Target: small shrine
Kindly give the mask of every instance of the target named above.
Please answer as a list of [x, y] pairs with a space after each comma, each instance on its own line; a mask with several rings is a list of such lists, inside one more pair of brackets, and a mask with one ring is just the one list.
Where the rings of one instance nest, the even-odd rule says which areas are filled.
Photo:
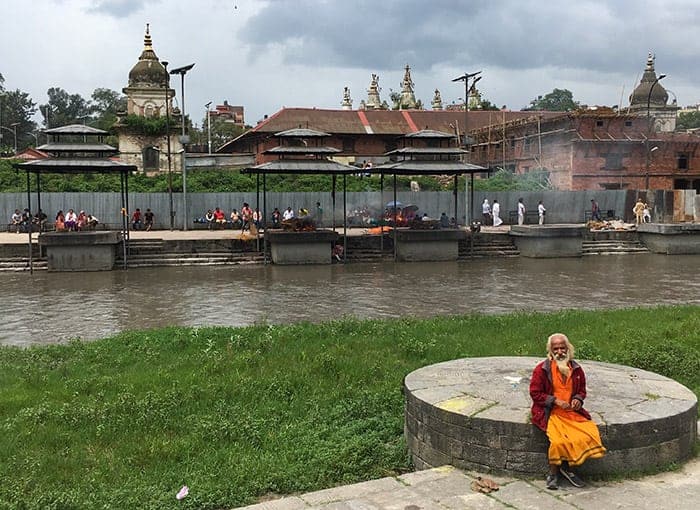
[[407, 63], [405, 67], [405, 72], [404, 77], [401, 83], [402, 88], [398, 103], [398, 109], [402, 110], [411, 109], [419, 109], [419, 105], [416, 99], [414, 89], [415, 85], [411, 78], [410, 67]]
[[435, 91], [434, 97], [431, 103], [431, 106], [433, 110], [443, 110], [443, 106], [440, 91], [436, 88]]
[[129, 73], [128, 78], [128, 86], [122, 89], [127, 98], [127, 112], [118, 112], [118, 120], [114, 127], [117, 133], [120, 156], [125, 162], [136, 166], [139, 172], [154, 174], [159, 172], [180, 171], [182, 167], [182, 145], [179, 139], [181, 120], [180, 111], [173, 108], [172, 101], [175, 96], [175, 90], [169, 86], [169, 74], [167, 70], [167, 62], [159, 60], [154, 50], [148, 23], [144, 38], [144, 47], [138, 60]]
[[344, 87], [343, 98], [342, 103], [341, 101], [341, 106], [343, 110], [352, 110], [352, 103], [353, 101], [350, 94], [350, 90], [348, 86]]
[[676, 117], [678, 108], [675, 99], [669, 106], [668, 101], [668, 93], [665, 88], [661, 85], [660, 81], [665, 75], [657, 76], [655, 70], [655, 56], [649, 52], [644, 73], [639, 84], [634, 90], [630, 96], [630, 104], [629, 109], [630, 113], [641, 116], [645, 116], [649, 115], [653, 120], [653, 131], [658, 132], [674, 132], [676, 124]]

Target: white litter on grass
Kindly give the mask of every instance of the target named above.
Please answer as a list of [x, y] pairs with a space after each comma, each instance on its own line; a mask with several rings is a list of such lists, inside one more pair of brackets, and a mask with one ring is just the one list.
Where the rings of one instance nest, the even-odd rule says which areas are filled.
[[182, 500], [183, 499], [187, 496], [189, 492], [189, 488], [185, 485], [179, 491], [176, 495], [176, 499], [178, 500]]

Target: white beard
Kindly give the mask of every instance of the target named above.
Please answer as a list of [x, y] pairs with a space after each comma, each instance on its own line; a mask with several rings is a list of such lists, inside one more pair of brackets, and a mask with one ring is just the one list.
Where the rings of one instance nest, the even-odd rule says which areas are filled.
[[560, 373], [566, 378], [568, 378], [570, 373], [570, 369], [568, 363], [569, 362], [568, 357], [564, 357], [561, 359], [559, 359], [555, 357], [554, 360], [556, 363]]

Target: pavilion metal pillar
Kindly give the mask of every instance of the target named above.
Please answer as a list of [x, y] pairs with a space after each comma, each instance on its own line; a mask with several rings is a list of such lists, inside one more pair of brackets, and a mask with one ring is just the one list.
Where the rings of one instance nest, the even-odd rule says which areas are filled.
[[347, 175], [343, 173], [343, 234], [344, 238], [343, 243], [343, 262], [346, 263], [347, 261], [347, 200], [346, 202], [347, 194]]
[[[268, 216], [267, 209], [267, 198], [266, 177], [266, 173], [263, 173], [263, 218], [267, 221]], [[267, 263], [267, 242], [266, 244], [267, 232], [266, 223], [265, 224], [265, 231], [264, 229], [265, 234], [263, 238], [263, 255], [264, 265], [268, 264]]]
[[[454, 178], [454, 187], [453, 191], [454, 201], [454, 211], [455, 227], [457, 227], [458, 221], [458, 177], [455, 173]], [[466, 223], [466, 219], [465, 217], [465, 221]]]
[[334, 175], [332, 175], [332, 190], [331, 194], [332, 200], [332, 226], [334, 232], [336, 228], [335, 216], [336, 200], [336, 181], [337, 177], [334, 173]]
[[394, 248], [393, 246], [394, 256], [394, 260], [397, 261], [397, 176], [394, 172], [393, 177], [393, 200], [394, 204], [393, 211], [393, 240]]
[[[256, 211], [259, 223], [261, 226], [263, 222], [260, 219], [260, 206], [259, 202], [260, 192], [260, 173], [256, 171]], [[260, 249], [260, 242], [258, 226], [256, 224], [256, 249], [259, 253]], [[253, 222], [254, 224], [254, 219]]]
[[[384, 228], [383, 212], [381, 212], [381, 217], [378, 222], [380, 229], [380, 251], [383, 258], [384, 242], [383, 244], [384, 237], [384, 233], [383, 226]], [[384, 203], [384, 194], [383, 196], [384, 188], [384, 175], [383, 171], [380, 175], [380, 212]]]
[[29, 217], [28, 222], [26, 226], [28, 234], [28, 242], [29, 262], [30, 274], [33, 274], [33, 265], [32, 242], [32, 233], [31, 200], [31, 193], [30, 189], [31, 183], [30, 174], [29, 170], [26, 171], [27, 191], [27, 205]]

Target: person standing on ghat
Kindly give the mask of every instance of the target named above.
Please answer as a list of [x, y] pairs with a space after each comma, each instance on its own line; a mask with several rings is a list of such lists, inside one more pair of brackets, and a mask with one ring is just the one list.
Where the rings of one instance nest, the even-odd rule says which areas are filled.
[[546, 209], [544, 206], [542, 201], [540, 200], [538, 204], [538, 211], [539, 225], [543, 225], [545, 217]]
[[522, 225], [524, 224], [526, 208], [522, 198], [518, 199], [517, 209], [518, 221], [518, 225]]
[[591, 419], [591, 415], [582, 407], [586, 396], [586, 380], [584, 371], [574, 359], [574, 348], [567, 336], [561, 333], [554, 333], [547, 339], [547, 358], [536, 366], [533, 372], [529, 389], [533, 403], [531, 409], [532, 423], [546, 433], [550, 443], [548, 451], [549, 473], [546, 478], [546, 487], [551, 490], [559, 489], [559, 474], [575, 487], [584, 487], [584, 482], [570, 468], [582, 465], [588, 459], [599, 458], [605, 456], [606, 450], [601, 441], [597, 425]]

